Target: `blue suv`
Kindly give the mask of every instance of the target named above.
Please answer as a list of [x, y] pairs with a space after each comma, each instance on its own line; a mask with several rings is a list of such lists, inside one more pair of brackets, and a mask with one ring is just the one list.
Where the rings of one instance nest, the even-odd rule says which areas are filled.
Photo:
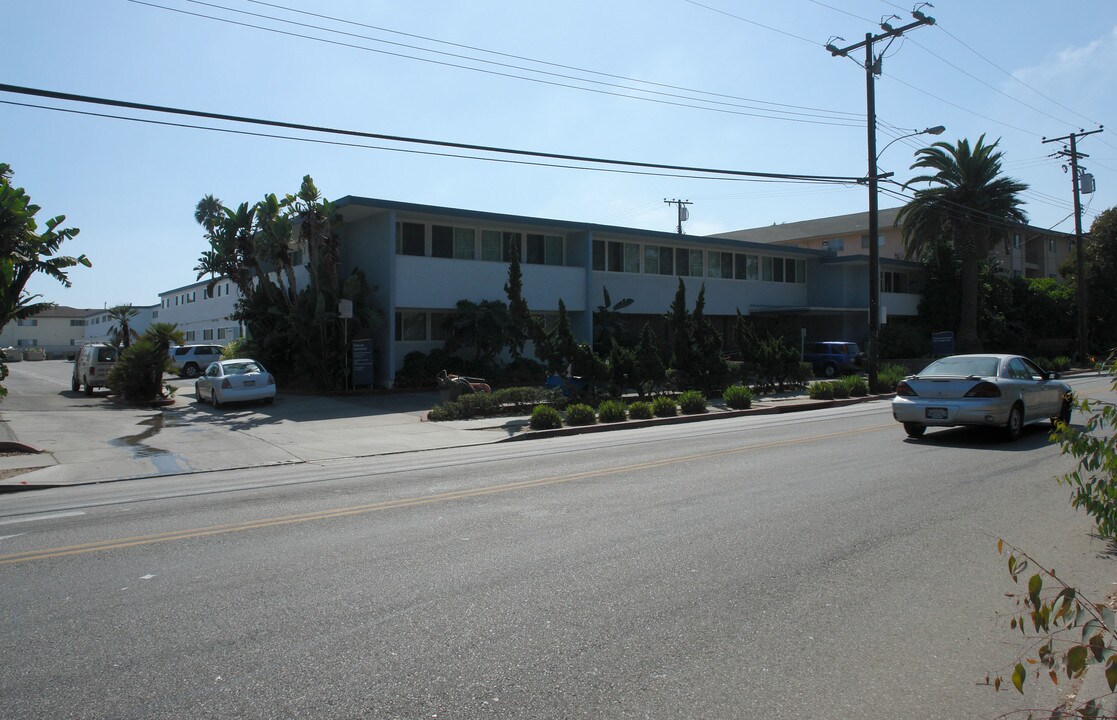
[[808, 342], [803, 357], [803, 361], [811, 363], [817, 376], [832, 377], [843, 372], [860, 372], [864, 363], [864, 354], [855, 343], [842, 341]]

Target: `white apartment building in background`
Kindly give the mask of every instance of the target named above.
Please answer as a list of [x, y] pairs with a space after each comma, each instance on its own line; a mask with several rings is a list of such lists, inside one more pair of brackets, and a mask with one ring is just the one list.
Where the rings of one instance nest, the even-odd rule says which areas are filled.
[[243, 330], [238, 322], [230, 319], [240, 295], [235, 283], [225, 277], [214, 281], [211, 289], [209, 280], [202, 280], [161, 293], [159, 306], [155, 306], [152, 321], [175, 324], [183, 334], [187, 344], [202, 343], [223, 345], [243, 335]]

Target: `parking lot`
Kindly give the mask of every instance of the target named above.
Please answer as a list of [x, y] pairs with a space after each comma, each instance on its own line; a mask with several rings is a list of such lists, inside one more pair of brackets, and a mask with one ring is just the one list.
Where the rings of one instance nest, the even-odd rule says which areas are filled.
[[[0, 481], [5, 484], [18, 483], [57, 485], [281, 464], [479, 444], [501, 439], [516, 430], [502, 428], [503, 420], [479, 424], [425, 422], [425, 413], [438, 401], [437, 393], [386, 393], [328, 396], [289, 394], [280, 389], [274, 405], [247, 404], [216, 408], [195, 401], [193, 380], [166, 377], [175, 390], [174, 404], [163, 407], [139, 407], [117, 403], [104, 389], [90, 397], [71, 390], [72, 363], [63, 360], [11, 363], [9, 377], [4, 383], [10, 393], [0, 404], [0, 439], [16, 440], [43, 450], [44, 454], [24, 457], [23, 462], [42, 468]], [[9, 466], [21, 459], [8, 457]]]

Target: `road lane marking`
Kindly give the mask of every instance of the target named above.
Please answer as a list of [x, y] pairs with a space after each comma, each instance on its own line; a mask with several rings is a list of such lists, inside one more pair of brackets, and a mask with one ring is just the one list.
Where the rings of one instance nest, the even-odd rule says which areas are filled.
[[372, 503], [255, 520], [93, 542], [82, 544], [0, 555], [0, 565], [6, 565], [198, 538], [346, 517], [387, 510], [407, 508], [567, 483], [599, 477], [654, 469], [748, 452], [810, 442], [815, 442], [877, 431], [895, 427], [894, 423], [801, 438], [778, 440], [708, 452], [602, 469], [589, 470], [565, 475]]
[[0, 520], [0, 525], [46, 520], [84, 515], [84, 511], [70, 511], [66, 512], [58, 512], [46, 514], [41, 514], [4, 520]]

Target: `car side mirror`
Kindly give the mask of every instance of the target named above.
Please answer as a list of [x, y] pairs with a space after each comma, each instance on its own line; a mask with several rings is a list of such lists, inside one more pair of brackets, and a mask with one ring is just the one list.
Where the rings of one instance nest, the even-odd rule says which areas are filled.
[[1046, 374], [1046, 379], [1053, 380], [1060, 379], [1061, 377], [1060, 373], [1053, 371], [1051, 371]]

